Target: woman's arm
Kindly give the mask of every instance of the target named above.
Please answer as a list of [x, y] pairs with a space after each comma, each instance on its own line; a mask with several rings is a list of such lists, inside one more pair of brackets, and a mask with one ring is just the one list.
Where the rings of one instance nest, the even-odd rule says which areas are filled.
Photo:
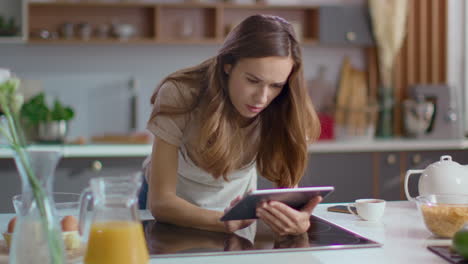
[[153, 146], [150, 173], [148, 180], [148, 197], [149, 207], [153, 215], [158, 221], [170, 223], [183, 226], [213, 231], [225, 231], [224, 223], [219, 220], [222, 215], [222, 212], [204, 209], [194, 205], [181, 198], [176, 195], [178, 156], [178, 147], [170, 144], [156, 136]]
[[[182, 226], [214, 231], [231, 233], [237, 230], [245, 227], [251, 224], [254, 220], [227, 221], [223, 222], [219, 220], [224, 213], [220, 212], [201, 208], [190, 203], [176, 195], [178, 156], [178, 148], [157, 137], [156, 136], [153, 146], [150, 173], [148, 180], [148, 201], [151, 213], [157, 220]], [[231, 202], [231, 206], [241, 198], [237, 198]]]

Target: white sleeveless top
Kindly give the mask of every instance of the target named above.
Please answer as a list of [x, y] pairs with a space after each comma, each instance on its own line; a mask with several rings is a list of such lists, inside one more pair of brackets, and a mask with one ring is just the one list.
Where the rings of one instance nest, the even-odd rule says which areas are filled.
[[219, 211], [223, 211], [230, 203], [234, 199], [239, 195], [243, 195], [250, 190], [255, 190], [257, 186], [257, 175], [255, 163], [232, 173], [227, 176], [228, 182], [223, 177], [215, 178], [195, 165], [188, 156], [184, 147], [181, 147], [179, 153], [178, 179], [176, 192], [177, 196], [203, 208]]
[[[227, 176], [228, 182], [223, 177], [215, 178], [210, 174], [195, 165], [190, 157], [188, 149], [192, 143], [196, 142], [195, 132], [199, 127], [201, 121], [195, 110], [194, 113], [174, 116], [162, 115], [164, 116], [157, 116], [148, 122], [147, 129], [156, 136], [168, 143], [179, 147], [176, 194], [179, 197], [199, 207], [218, 211], [222, 211], [229, 206], [230, 202], [238, 196], [257, 188], [257, 171], [255, 161], [245, 167], [231, 173]], [[181, 99], [181, 93], [185, 96], [192, 94], [194, 88], [181, 86], [179, 83], [177, 88], [172, 82], [166, 82], [159, 89], [154, 106], [155, 108], [161, 105], [179, 106], [185, 101]], [[254, 136], [245, 137], [250, 140], [255, 139], [258, 134], [252, 129]], [[145, 167], [150, 168], [149, 163], [152, 157], [148, 157], [145, 162]], [[254, 146], [254, 144], [246, 144], [250, 146]]]

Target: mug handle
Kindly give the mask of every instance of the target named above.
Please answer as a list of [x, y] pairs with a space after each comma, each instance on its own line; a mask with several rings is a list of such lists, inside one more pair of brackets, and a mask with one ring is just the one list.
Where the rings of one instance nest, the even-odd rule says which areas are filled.
[[422, 170], [408, 170], [405, 176], [405, 183], [404, 181], [405, 192], [406, 196], [409, 201], [415, 201], [415, 200], [409, 193], [408, 187], [409, 177], [414, 174], [420, 174], [424, 171]]
[[347, 207], [348, 211], [352, 214], [358, 217], [360, 217], [355, 213], [354, 212], [351, 208], [351, 206], [355, 207], [357, 205], [354, 203], [350, 203], [352, 204], [348, 204]]
[[80, 200], [79, 221], [79, 233], [83, 236], [88, 233], [88, 230], [84, 230], [89, 226], [86, 222], [88, 218], [87, 218], [89, 202], [92, 200], [93, 196], [91, 189], [89, 187], [85, 189], [84, 189], [82, 193], [81, 192]]

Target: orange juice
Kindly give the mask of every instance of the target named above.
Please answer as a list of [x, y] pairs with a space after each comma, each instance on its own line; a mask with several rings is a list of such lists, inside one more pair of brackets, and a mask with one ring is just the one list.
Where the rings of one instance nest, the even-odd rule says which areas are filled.
[[107, 222], [96, 222], [92, 224], [90, 232], [87, 250], [84, 261], [85, 264], [144, 264], [149, 262], [149, 257], [141, 223], [128, 221], [111, 221]]

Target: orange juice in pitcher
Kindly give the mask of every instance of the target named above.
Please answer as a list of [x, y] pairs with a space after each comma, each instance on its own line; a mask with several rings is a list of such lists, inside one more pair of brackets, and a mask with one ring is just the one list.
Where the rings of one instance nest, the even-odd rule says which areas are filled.
[[[138, 174], [130, 177], [111, 177], [93, 178], [90, 182], [90, 187], [85, 190], [81, 197], [80, 220], [80, 229], [84, 235], [89, 234], [88, 242], [84, 260], [84, 264], [144, 264], [149, 263], [149, 256], [143, 231], [143, 228], [139, 218], [137, 204], [137, 194], [142, 182], [142, 178]], [[83, 228], [90, 226], [86, 224], [87, 216], [86, 218], [88, 204], [92, 197], [93, 204], [93, 216], [89, 233]]]
[[89, 238], [88, 247], [84, 261], [85, 264], [127, 264], [148, 263], [149, 258], [141, 223], [137, 222], [115, 221], [110, 222], [101, 222], [92, 224]]

